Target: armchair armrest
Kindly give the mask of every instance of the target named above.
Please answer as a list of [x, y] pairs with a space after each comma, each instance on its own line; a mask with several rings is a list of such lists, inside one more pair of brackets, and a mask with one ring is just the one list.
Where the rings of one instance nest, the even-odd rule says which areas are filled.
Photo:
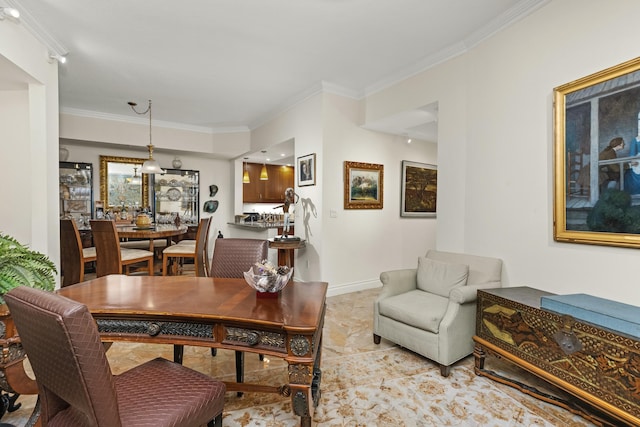
[[477, 297], [477, 290], [482, 289], [489, 289], [494, 288], [501, 287], [501, 283], [496, 281], [484, 283], [483, 284], [462, 286], [454, 289], [450, 292], [449, 297], [450, 301], [455, 303], [462, 304], [468, 303], [476, 301]]
[[400, 270], [394, 270], [380, 273], [380, 280], [383, 285], [383, 287], [378, 297], [378, 300], [410, 291], [417, 288], [417, 269], [404, 269]]

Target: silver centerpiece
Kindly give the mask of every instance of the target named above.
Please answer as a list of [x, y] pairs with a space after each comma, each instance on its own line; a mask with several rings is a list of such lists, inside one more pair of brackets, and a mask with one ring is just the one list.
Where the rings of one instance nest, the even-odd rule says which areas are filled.
[[255, 266], [243, 273], [246, 282], [258, 292], [262, 292], [275, 293], [280, 291], [284, 288], [291, 278], [293, 273], [293, 268], [282, 266], [277, 268], [277, 270], [260, 268], [260, 266]]

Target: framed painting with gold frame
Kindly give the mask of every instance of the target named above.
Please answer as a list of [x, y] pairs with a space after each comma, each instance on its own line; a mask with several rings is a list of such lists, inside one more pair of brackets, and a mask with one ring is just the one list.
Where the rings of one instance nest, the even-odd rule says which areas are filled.
[[554, 240], [562, 242], [628, 247], [640, 247], [640, 57], [554, 88]]
[[[149, 206], [149, 179], [147, 174], [141, 174], [140, 170], [145, 160], [136, 158], [107, 156], [100, 156], [100, 197], [105, 209], [109, 209], [118, 206], [122, 206], [142, 208]], [[133, 179], [134, 175], [138, 175], [141, 179], [139, 184]]]
[[344, 209], [383, 209], [383, 201], [384, 165], [378, 164], [344, 161]]

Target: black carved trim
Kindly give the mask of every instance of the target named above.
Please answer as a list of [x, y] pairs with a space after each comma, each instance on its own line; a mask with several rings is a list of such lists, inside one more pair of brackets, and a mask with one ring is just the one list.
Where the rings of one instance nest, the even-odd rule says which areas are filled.
[[225, 340], [230, 341], [245, 343], [251, 346], [259, 345], [265, 347], [271, 347], [283, 350], [285, 349], [285, 336], [279, 333], [232, 327], [227, 327], [225, 332], [226, 332]]
[[301, 391], [297, 391], [292, 399], [294, 413], [299, 416], [310, 416], [306, 394]]
[[309, 353], [311, 346], [309, 340], [305, 336], [297, 335], [292, 338], [290, 342], [291, 352], [296, 356], [301, 357]]
[[182, 336], [213, 339], [213, 326], [209, 324], [204, 324], [181, 322], [160, 322], [150, 321], [128, 320], [97, 319], [99, 333], [141, 334], [145, 334], [153, 336], [159, 335]]

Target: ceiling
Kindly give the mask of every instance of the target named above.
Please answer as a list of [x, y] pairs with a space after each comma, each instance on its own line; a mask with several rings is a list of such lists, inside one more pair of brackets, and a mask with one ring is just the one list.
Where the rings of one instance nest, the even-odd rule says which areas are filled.
[[[126, 103], [133, 100], [143, 107], [152, 98], [154, 121], [217, 132], [253, 129], [275, 115], [321, 89], [360, 99], [446, 59], [464, 52], [495, 32], [526, 15], [549, 0], [191, 0], [187, 2], [160, 0], [0, 0], [0, 6], [9, 5], [22, 11], [21, 22], [55, 53], [67, 55], [67, 62], [59, 66], [60, 111], [81, 114], [102, 114], [137, 118]], [[437, 138], [437, 108], [435, 104], [365, 125], [370, 129], [424, 139]]]

